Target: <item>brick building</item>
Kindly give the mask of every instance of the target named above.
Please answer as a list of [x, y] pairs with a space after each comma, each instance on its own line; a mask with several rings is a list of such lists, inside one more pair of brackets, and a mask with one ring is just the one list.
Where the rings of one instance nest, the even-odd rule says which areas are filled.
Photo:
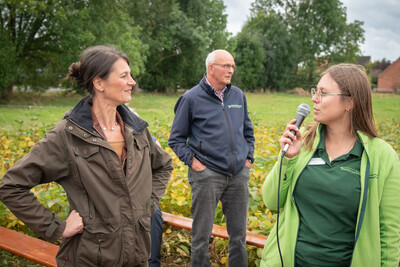
[[391, 89], [395, 90], [392, 92], [399, 92], [400, 90], [400, 58], [398, 58], [398, 59], [383, 71], [378, 77], [378, 85], [377, 83], [378, 90], [381, 89]]
[[367, 64], [371, 63], [371, 56], [362, 56], [357, 59], [357, 64], [361, 65], [365, 67]]

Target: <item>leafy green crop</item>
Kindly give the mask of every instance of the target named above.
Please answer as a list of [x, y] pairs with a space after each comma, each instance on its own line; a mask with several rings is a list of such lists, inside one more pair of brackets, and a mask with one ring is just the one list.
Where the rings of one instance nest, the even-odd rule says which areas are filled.
[[[281, 121], [288, 122], [293, 114], [286, 114], [278, 120], [273, 120], [261, 112], [262, 108], [256, 104], [255, 111], [250, 113], [253, 123], [256, 141], [255, 148], [255, 160], [250, 174], [249, 189], [250, 193], [248, 221], [248, 231], [259, 234], [268, 235], [276, 220], [276, 214], [265, 208], [261, 195], [263, 182], [277, 160], [279, 149], [278, 140], [285, 128]], [[161, 202], [161, 210], [167, 212], [187, 217], [191, 217], [190, 209], [191, 205], [191, 192], [187, 177], [187, 167], [176, 156], [167, 144], [173, 116], [172, 111], [168, 111], [160, 119], [156, 116], [149, 120], [151, 133], [158, 139], [162, 146], [172, 157], [174, 168], [166, 193]], [[25, 129], [23, 121], [17, 128], [0, 130], [0, 178], [17, 161], [29, 151], [35, 143], [43, 137], [45, 132], [49, 130], [50, 126], [35, 126]], [[179, 264], [190, 262], [190, 231], [164, 225], [162, 252], [164, 261], [174, 260], [170, 263]], [[32, 191], [38, 199], [42, 203], [63, 220], [67, 217], [69, 210], [67, 199], [64, 190], [57, 183], [52, 183], [33, 187]], [[400, 133], [400, 119], [395, 116], [384, 118], [379, 117], [376, 123], [378, 131], [382, 138], [388, 142], [399, 155], [400, 151], [399, 137]], [[223, 265], [227, 262], [228, 252], [228, 240], [213, 237], [210, 243], [210, 251], [212, 262]], [[0, 202], [0, 225], [12, 229], [34, 235], [32, 231], [14, 216], [4, 205]], [[262, 249], [252, 246], [248, 246], [249, 264], [253, 266], [257, 265], [261, 256]], [[225, 226], [225, 221], [221, 205], [217, 206], [214, 223]], [[150, 110], [140, 112], [143, 117], [150, 116]], [[167, 107], [171, 108], [172, 99], [168, 96]], [[266, 112], [275, 116], [274, 110]], [[159, 105], [163, 98], [159, 96]], [[279, 97], [288, 101], [283, 95]], [[252, 101], [260, 101], [251, 97]], [[276, 95], [274, 100], [279, 101]], [[386, 99], [378, 99], [382, 101]]]

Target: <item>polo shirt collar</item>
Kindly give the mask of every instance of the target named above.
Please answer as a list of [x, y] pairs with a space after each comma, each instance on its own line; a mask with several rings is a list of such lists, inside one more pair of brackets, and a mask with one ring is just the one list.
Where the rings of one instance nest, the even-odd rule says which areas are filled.
[[[322, 125], [320, 133], [320, 141], [317, 147], [316, 151], [318, 151], [318, 154], [321, 155], [320, 153], [324, 151], [327, 155], [326, 151], [325, 138], [325, 129], [326, 129], [324, 125]], [[355, 143], [353, 147], [348, 154], [351, 155], [358, 157], [361, 157], [364, 149], [362, 144], [358, 138], [357, 138]]]

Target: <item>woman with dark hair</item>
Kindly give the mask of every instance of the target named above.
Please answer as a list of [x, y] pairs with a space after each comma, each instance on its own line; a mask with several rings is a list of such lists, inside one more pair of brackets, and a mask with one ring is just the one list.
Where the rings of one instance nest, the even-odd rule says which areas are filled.
[[[131, 100], [131, 91], [136, 82], [131, 78], [128, 56], [113, 48], [106, 46], [95, 46], [84, 51], [79, 62], [71, 64], [67, 78], [72, 80], [89, 92], [90, 96], [84, 98], [53, 128], [33, 147], [31, 151], [7, 171], [0, 185], [0, 200], [9, 207], [12, 212], [40, 236], [53, 242], [63, 237], [56, 263], [60, 266], [146, 266], [150, 253], [150, 219], [166, 189], [172, 169], [172, 162], [170, 156], [154, 142], [147, 128], [148, 124], [130, 111], [124, 104]], [[62, 221], [37, 201], [30, 189], [38, 184], [47, 183], [52, 181], [59, 183], [66, 190], [71, 212], [66, 221]]]
[[261, 266], [398, 266], [400, 254], [400, 164], [398, 156], [391, 146], [379, 138], [374, 122], [372, 110], [371, 91], [368, 79], [362, 67], [351, 64], [340, 64], [329, 67], [322, 75], [317, 87], [311, 91], [314, 104], [314, 122], [310, 127], [300, 130], [293, 124], [295, 119], [287, 126], [279, 142], [282, 149], [289, 143], [289, 148], [282, 158], [282, 153], [278, 161], [265, 180], [262, 191], [264, 202], [269, 209], [280, 209], [280, 222], [272, 229], [264, 248]]

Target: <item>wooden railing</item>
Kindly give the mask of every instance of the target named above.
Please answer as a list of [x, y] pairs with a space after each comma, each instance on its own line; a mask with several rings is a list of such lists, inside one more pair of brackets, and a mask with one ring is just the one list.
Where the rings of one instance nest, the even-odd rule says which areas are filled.
[[[53, 267], [57, 266], [55, 258], [59, 248], [58, 246], [50, 243], [24, 234], [2, 227], [0, 227], [0, 248], [22, 257], [46, 266]], [[165, 224], [190, 230], [192, 229], [192, 219], [164, 212], [163, 211], [162, 216]], [[246, 239], [246, 243], [263, 248], [267, 238], [266, 236], [255, 234], [248, 231]], [[225, 227], [214, 224], [213, 228], [212, 235], [227, 239], [229, 238]]]
[[[190, 218], [180, 216], [164, 212], [163, 213], [162, 218], [163, 216], [164, 223], [169, 225], [190, 230], [192, 229], [192, 219]], [[256, 234], [249, 232], [247, 232], [246, 241], [247, 244], [252, 245], [263, 248], [265, 243], [267, 239], [267, 237], [262, 235]], [[217, 236], [223, 238], [228, 239], [229, 237], [227, 233], [226, 227], [221, 226], [217, 225], [214, 224], [213, 228], [212, 233], [213, 236]]]
[[59, 248], [58, 246], [48, 242], [26, 235], [0, 226], [0, 249], [5, 250], [22, 257], [46, 266], [57, 266], [55, 258]]

